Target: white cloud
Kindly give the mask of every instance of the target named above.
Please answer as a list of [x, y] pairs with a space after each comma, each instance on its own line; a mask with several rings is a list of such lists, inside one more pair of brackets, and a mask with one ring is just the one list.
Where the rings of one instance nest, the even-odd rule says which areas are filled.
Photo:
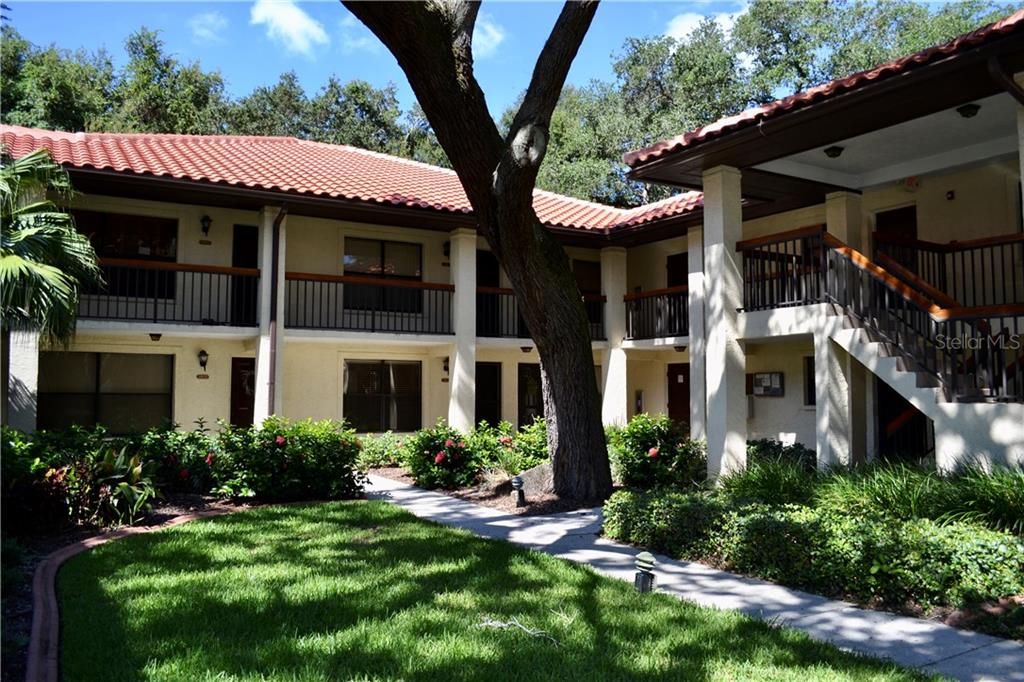
[[473, 51], [474, 57], [487, 58], [495, 55], [499, 46], [505, 39], [506, 33], [504, 28], [493, 21], [491, 17], [481, 12], [478, 17], [475, 25], [473, 39]]
[[[698, 13], [690, 12], [685, 12], [672, 17], [666, 27], [664, 34], [677, 40], [685, 40], [702, 22], [706, 16]], [[736, 14], [724, 13], [707, 16], [715, 21], [728, 37], [735, 22]]]
[[224, 42], [224, 36], [223, 35], [228, 25], [228, 20], [220, 13], [215, 11], [211, 11], [195, 15], [189, 19], [188, 24], [192, 33], [193, 40], [197, 42]]
[[254, 25], [266, 24], [267, 37], [282, 44], [287, 51], [313, 57], [313, 46], [329, 44], [329, 38], [322, 25], [311, 17], [292, 0], [256, 0], [250, 12], [250, 23]]
[[359, 21], [353, 16], [348, 14], [340, 22], [341, 30], [340, 35], [341, 49], [344, 54], [350, 54], [358, 52], [380, 53], [382, 46], [381, 42]]

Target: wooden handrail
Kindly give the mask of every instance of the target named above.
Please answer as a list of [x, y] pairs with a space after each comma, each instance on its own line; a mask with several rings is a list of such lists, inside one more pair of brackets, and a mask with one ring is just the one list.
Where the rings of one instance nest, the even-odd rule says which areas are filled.
[[676, 286], [646, 291], [629, 293], [624, 295], [623, 300], [626, 302], [655, 297], [663, 295], [669, 295], [683, 293], [688, 293], [688, 285], [680, 285]]
[[946, 243], [934, 242], [895, 235], [887, 235], [876, 231], [873, 236], [876, 242], [944, 253], [951, 253], [986, 247], [999, 246], [1020, 243], [1024, 243], [1024, 233], [1015, 233], [962, 241], [953, 241]]
[[586, 302], [606, 302], [606, 296], [599, 294], [583, 294], [583, 300]]
[[[477, 286], [477, 294], [505, 295], [512, 296], [516, 295], [512, 288]], [[590, 302], [606, 302], [606, 296], [599, 294], [583, 294], [583, 300]]]
[[298, 272], [285, 272], [285, 279], [291, 281], [308, 281], [377, 286], [423, 290], [454, 291], [454, 285], [450, 284], [422, 282], [418, 281], [391, 279], [354, 275], [338, 275]]
[[185, 264], [174, 262], [152, 261], [146, 260], [105, 257], [100, 259], [100, 266], [119, 267], [178, 272], [190, 272], [233, 275], [259, 276], [260, 272], [259, 268], [245, 268], [196, 264]]
[[752, 249], [761, 246], [802, 238], [816, 236], [825, 233], [826, 226], [822, 224], [818, 224], [755, 238], [745, 240], [737, 242], [736, 246], [736, 250], [740, 252]]
[[945, 320], [956, 320], [992, 317], [1024, 317], [1024, 304], [1002, 304], [998, 305], [948, 308], [940, 310], [938, 319]]
[[936, 288], [885, 253], [878, 253], [876, 259], [884, 268], [909, 284], [919, 289], [942, 308], [952, 308], [961, 307], [960, 303], [950, 296]]

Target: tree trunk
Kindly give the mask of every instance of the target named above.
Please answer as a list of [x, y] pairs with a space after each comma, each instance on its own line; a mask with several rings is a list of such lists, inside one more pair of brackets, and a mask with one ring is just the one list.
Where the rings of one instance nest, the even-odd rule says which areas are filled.
[[538, 169], [546, 150], [548, 126], [570, 66], [596, 10], [596, 2], [567, 2], [539, 57], [522, 104], [506, 138], [501, 138], [473, 72], [472, 35], [479, 5], [471, 2], [363, 2], [344, 0], [345, 6], [377, 35], [397, 59], [464, 188], [482, 233], [511, 281], [523, 317], [536, 344], [541, 359], [543, 392], [556, 495], [582, 501], [601, 500], [611, 492], [611, 477], [600, 414], [600, 400], [596, 384], [589, 327], [583, 302], [562, 246], [538, 220], [533, 209], [533, 192]]

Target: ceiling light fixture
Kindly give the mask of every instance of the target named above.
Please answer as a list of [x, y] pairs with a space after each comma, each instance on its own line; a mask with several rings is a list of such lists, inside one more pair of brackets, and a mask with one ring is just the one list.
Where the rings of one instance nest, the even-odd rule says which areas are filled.
[[836, 145], [828, 147], [823, 150], [825, 154], [828, 158], [838, 158], [844, 152], [844, 147]]
[[980, 110], [981, 106], [975, 103], [970, 103], [961, 106], [956, 109], [957, 113], [963, 118], [967, 119], [975, 117]]

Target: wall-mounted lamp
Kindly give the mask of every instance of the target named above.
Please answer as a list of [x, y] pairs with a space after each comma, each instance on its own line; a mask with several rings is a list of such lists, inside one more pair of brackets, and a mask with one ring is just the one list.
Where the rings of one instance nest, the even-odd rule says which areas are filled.
[[446, 375], [450, 373], [450, 361], [449, 357], [445, 357], [443, 360], [443, 371]]
[[532, 348], [531, 346], [524, 346], [520, 347], [520, 349], [523, 353], [527, 353], [531, 352]]
[[208, 352], [204, 350], [199, 350], [197, 357], [201, 369], [205, 371], [207, 367], [209, 356]]
[[844, 152], [844, 147], [836, 145], [828, 147], [823, 150], [825, 154], [828, 158], [838, 158]]
[[450, 257], [451, 251], [451, 241], [445, 241], [443, 245], [443, 256], [446, 258]]
[[152, 341], [157, 342], [161, 340], [162, 336], [162, 334], [158, 333], [151, 333], [150, 332], [149, 337]]
[[678, 345], [673, 347], [676, 352], [685, 352], [687, 348], [687, 346], [683, 345]]
[[204, 236], [208, 236], [211, 228], [212, 220], [208, 215], [203, 215], [200, 220], [201, 230]]

